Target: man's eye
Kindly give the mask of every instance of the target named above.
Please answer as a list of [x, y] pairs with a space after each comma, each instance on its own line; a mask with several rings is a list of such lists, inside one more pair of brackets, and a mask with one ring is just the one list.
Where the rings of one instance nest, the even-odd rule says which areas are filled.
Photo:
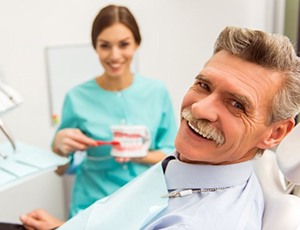
[[236, 101], [232, 101], [231, 103], [233, 107], [234, 107], [240, 110], [245, 111], [245, 108], [240, 102]]
[[209, 85], [203, 82], [199, 82], [200, 87], [208, 91], [210, 90], [210, 89]]

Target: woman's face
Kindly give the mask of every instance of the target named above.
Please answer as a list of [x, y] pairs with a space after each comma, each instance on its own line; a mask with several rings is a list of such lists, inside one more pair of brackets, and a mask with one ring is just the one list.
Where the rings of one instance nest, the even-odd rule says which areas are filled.
[[111, 26], [103, 30], [98, 36], [96, 42], [96, 51], [99, 57], [100, 62], [103, 67], [105, 72], [104, 74], [110, 77], [121, 77], [129, 73], [132, 59], [135, 52], [138, 47], [137, 43], [135, 41], [133, 34], [129, 28], [124, 25], [120, 23], [116, 23]]

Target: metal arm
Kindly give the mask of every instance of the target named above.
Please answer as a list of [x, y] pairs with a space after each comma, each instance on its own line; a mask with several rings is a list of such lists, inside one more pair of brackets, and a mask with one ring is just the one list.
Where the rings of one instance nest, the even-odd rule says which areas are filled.
[[[2, 120], [0, 118], [0, 128], [1, 130], [9, 141], [12, 146], [12, 147], [14, 151], [15, 153], [16, 151], [16, 145], [14, 140], [12, 136], [5, 125], [4, 124]], [[1, 153], [0, 155], [4, 157], [5, 159], [6, 157], [5, 158], [6, 155], [2, 153]]]

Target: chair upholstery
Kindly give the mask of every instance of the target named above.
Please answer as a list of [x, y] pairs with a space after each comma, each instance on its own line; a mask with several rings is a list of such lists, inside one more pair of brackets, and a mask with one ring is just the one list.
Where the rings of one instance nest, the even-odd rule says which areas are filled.
[[286, 186], [285, 180], [287, 180], [293, 184], [300, 184], [300, 129], [298, 124], [293, 130], [276, 149], [276, 152], [269, 150], [265, 150], [262, 156], [257, 158], [255, 164], [255, 172], [262, 186], [265, 202], [265, 208], [263, 220], [263, 230], [295, 230], [300, 229], [300, 197], [290, 194], [290, 190], [288, 186]]

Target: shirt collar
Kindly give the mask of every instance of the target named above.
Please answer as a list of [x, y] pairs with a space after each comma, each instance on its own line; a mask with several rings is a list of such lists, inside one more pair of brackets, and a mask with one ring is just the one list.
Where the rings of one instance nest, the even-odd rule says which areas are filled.
[[253, 160], [240, 163], [224, 165], [211, 165], [191, 164], [185, 163], [174, 157], [175, 156], [170, 156], [163, 161], [163, 166], [165, 166], [165, 173], [166, 183], [169, 190], [178, 189], [217, 188], [231, 187], [245, 183], [249, 178], [253, 171]]

